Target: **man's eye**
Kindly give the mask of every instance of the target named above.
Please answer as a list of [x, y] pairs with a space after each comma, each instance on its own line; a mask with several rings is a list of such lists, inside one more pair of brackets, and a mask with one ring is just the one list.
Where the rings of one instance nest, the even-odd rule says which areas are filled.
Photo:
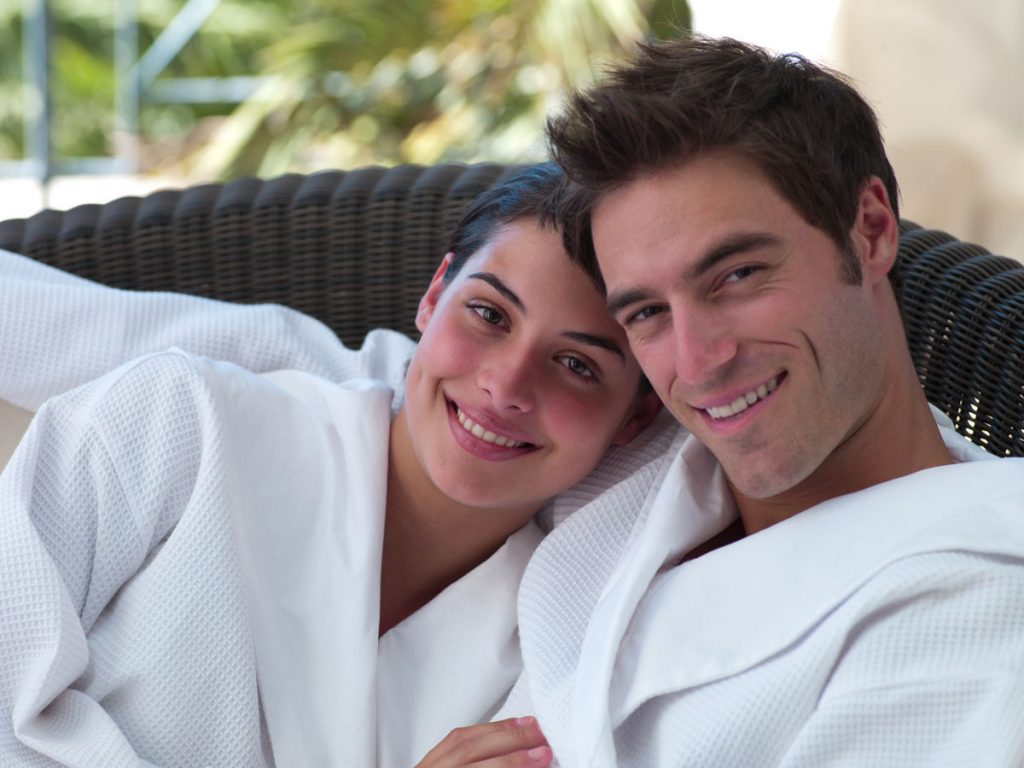
[[492, 325], [498, 325], [504, 320], [503, 316], [499, 311], [492, 307], [487, 305], [470, 305], [470, 309], [486, 322]]
[[558, 358], [561, 363], [573, 373], [585, 378], [591, 379], [595, 379], [596, 375], [592, 368], [585, 362], [581, 359], [572, 355], [563, 355]]
[[740, 267], [727, 274], [722, 283], [738, 282], [746, 278], [759, 271], [760, 267], [752, 265]]
[[625, 319], [624, 325], [628, 326], [634, 323], [647, 320], [664, 311], [664, 307], [656, 305], [650, 305], [641, 308], [629, 314]]

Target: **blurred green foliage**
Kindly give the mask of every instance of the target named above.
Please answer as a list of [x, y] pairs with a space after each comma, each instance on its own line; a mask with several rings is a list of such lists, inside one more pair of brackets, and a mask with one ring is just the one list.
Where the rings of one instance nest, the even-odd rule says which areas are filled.
[[[535, 159], [543, 155], [543, 119], [569, 88], [593, 82], [605, 64], [623, 57], [637, 39], [671, 35], [691, 22], [685, 0], [318, 0], [223, 0], [162, 76], [173, 77], [263, 76], [258, 92], [241, 104], [142, 104], [142, 165], [210, 179], [376, 163]], [[111, 154], [114, 119], [113, 29], [115, 0], [52, 0], [54, 152], [62, 158]], [[0, 1], [0, 158], [20, 157], [24, 150], [20, 90], [21, 0]], [[138, 0], [140, 49], [145, 50], [184, 4], [173, 0]]]

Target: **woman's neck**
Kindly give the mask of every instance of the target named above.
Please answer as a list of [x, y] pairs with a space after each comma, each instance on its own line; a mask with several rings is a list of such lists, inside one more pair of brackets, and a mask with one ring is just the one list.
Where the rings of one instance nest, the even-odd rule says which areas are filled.
[[391, 432], [381, 578], [380, 635], [428, 603], [449, 585], [465, 575], [493, 554], [509, 536], [530, 519], [519, 514], [512, 517], [496, 509], [479, 509], [462, 505], [441, 493], [430, 481], [413, 449], [405, 423], [404, 413], [400, 412], [392, 422]]

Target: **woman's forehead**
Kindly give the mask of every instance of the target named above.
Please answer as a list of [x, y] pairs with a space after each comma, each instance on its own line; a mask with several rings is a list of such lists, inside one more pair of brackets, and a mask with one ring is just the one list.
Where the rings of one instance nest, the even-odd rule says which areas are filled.
[[542, 226], [531, 220], [517, 220], [505, 226], [467, 260], [460, 273], [462, 277], [468, 278], [483, 273], [495, 275], [518, 295], [523, 305], [528, 307], [542, 298], [546, 300], [562, 297], [564, 304], [570, 300], [603, 306], [604, 299], [585, 271], [571, 259], [565, 251], [560, 230]]

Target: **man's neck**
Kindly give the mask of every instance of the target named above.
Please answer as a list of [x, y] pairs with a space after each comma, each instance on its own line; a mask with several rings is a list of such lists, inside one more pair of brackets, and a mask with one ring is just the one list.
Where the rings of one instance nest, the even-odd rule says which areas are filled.
[[893, 394], [808, 477], [788, 491], [766, 499], [749, 498], [732, 488], [745, 532], [749, 534], [763, 529], [828, 500], [859, 491], [925, 469], [952, 463], [952, 459], [946, 447], [926, 401], [916, 385], [901, 397]]

